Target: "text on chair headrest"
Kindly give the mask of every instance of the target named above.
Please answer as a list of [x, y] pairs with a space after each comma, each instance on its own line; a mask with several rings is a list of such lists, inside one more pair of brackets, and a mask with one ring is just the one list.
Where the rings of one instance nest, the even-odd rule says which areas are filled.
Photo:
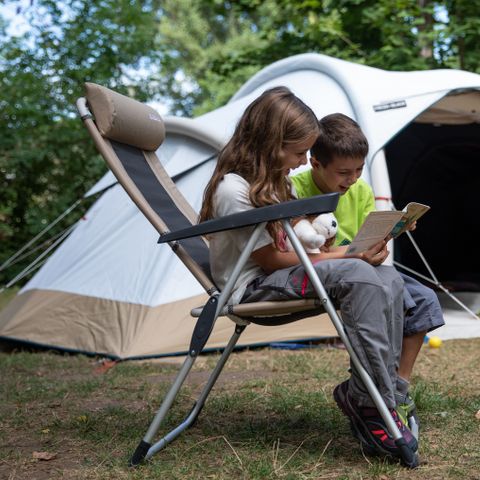
[[161, 116], [151, 107], [99, 85], [92, 83], [85, 83], [87, 101], [101, 135], [109, 139], [148, 151], [154, 151], [160, 146], [165, 137], [165, 127]]

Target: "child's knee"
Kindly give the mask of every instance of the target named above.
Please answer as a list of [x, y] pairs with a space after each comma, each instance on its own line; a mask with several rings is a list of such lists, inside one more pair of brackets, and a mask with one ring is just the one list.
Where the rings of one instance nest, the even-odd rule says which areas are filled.
[[413, 309], [415, 312], [415, 309], [423, 314], [429, 312], [432, 314], [438, 312], [436, 311], [441, 311], [441, 308], [439, 300], [436, 294], [433, 290], [428, 287], [422, 285], [422, 287], [417, 289], [413, 298], [417, 306]]
[[374, 267], [365, 261], [358, 259], [345, 259], [343, 265], [343, 276], [342, 280], [348, 283], [368, 284], [382, 287], [383, 283], [377, 274]]
[[437, 307], [437, 305], [440, 309], [440, 303], [437, 294], [431, 289], [427, 287], [426, 286], [424, 292], [425, 302], [432, 307]]

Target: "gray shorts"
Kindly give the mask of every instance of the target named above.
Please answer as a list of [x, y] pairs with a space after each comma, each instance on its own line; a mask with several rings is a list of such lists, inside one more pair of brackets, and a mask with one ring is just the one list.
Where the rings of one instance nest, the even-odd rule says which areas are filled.
[[445, 324], [442, 310], [437, 296], [434, 291], [406, 274], [400, 273], [404, 281], [405, 286], [404, 297], [404, 306], [406, 311], [404, 325], [404, 335], [409, 336], [421, 332], [427, 332], [435, 329]]

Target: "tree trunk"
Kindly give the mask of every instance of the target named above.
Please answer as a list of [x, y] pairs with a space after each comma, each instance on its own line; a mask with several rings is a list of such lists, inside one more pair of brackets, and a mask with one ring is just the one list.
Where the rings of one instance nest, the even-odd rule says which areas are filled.
[[420, 57], [427, 59], [432, 58], [433, 54], [433, 47], [432, 43], [428, 38], [428, 34], [432, 29], [434, 21], [433, 16], [430, 12], [426, 11], [426, 7], [431, 3], [431, 0], [418, 0], [418, 4], [421, 12], [421, 15], [424, 20], [423, 24], [419, 25], [418, 30], [418, 38], [420, 49]]

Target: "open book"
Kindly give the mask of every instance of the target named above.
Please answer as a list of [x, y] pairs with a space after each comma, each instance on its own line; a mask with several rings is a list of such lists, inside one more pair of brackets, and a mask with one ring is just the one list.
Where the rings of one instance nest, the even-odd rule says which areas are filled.
[[367, 250], [380, 241], [389, 238], [396, 238], [408, 229], [411, 224], [417, 220], [431, 208], [429, 206], [414, 202], [410, 202], [402, 211], [378, 211], [370, 212], [357, 234], [348, 248], [346, 254], [352, 254], [359, 253]]

